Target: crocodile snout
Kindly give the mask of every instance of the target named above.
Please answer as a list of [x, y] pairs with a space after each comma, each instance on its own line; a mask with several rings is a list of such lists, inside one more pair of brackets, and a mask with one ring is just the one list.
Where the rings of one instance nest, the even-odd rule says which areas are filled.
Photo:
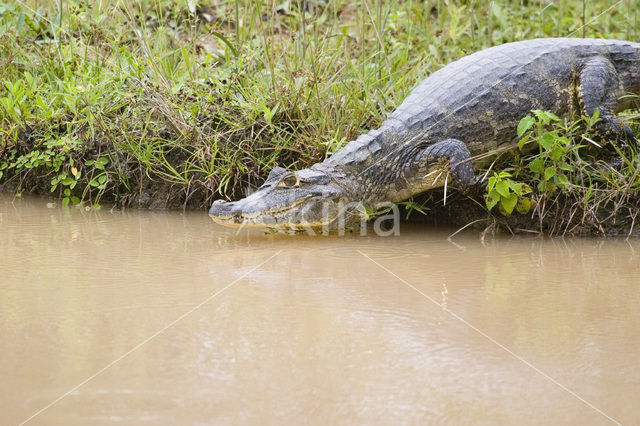
[[218, 217], [223, 216], [230, 216], [238, 213], [241, 211], [237, 207], [235, 202], [229, 202], [222, 200], [217, 200], [213, 202], [213, 203], [209, 211], [209, 215]]

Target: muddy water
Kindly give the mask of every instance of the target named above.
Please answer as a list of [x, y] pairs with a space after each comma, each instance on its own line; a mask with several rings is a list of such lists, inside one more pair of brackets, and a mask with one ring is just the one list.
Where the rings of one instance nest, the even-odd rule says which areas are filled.
[[456, 236], [453, 243], [447, 241], [448, 231], [403, 226], [400, 237], [294, 237], [237, 231], [216, 226], [203, 213], [82, 211], [50, 205], [44, 199], [16, 199], [0, 193], [0, 424], [61, 424], [401, 424], [585, 424], [640, 424], [640, 242], [612, 240], [581, 240], [497, 239], [481, 243], [475, 233]]

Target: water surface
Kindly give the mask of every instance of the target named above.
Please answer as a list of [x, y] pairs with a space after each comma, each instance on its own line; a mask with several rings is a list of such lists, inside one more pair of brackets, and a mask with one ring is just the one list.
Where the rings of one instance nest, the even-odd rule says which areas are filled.
[[61, 207], [41, 198], [15, 199], [0, 193], [0, 424], [66, 424], [415, 424], [640, 424], [640, 355], [640, 242], [613, 240], [545, 240], [534, 238], [498, 238], [482, 243], [474, 231], [446, 241], [452, 231], [403, 225], [400, 237], [294, 237], [220, 228], [202, 212], [90, 211]]

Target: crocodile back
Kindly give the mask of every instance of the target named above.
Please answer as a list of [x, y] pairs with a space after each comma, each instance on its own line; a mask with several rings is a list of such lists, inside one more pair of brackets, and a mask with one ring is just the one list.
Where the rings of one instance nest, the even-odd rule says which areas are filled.
[[[513, 140], [518, 121], [532, 109], [550, 110], [559, 115], [567, 114], [572, 109], [577, 74], [585, 61], [594, 56], [605, 55], [627, 72], [628, 64], [634, 64], [636, 73], [640, 59], [640, 44], [626, 41], [597, 39], [546, 38], [510, 43], [483, 50], [462, 58], [433, 73], [419, 84], [379, 128], [362, 135], [326, 160], [329, 165], [370, 163], [378, 157], [407, 144], [428, 142], [435, 143], [448, 137], [464, 141], [473, 155], [488, 151]], [[638, 74], [630, 75], [627, 80], [636, 81]]]

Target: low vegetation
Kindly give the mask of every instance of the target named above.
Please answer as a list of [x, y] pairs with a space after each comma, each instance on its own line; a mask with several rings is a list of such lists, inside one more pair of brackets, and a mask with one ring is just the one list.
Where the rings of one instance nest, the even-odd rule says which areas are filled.
[[[522, 119], [518, 128], [520, 139], [518, 145], [520, 151], [533, 144], [533, 152], [529, 155], [517, 153], [509, 171], [494, 172], [488, 180], [485, 197], [486, 207], [490, 210], [497, 206], [501, 214], [491, 226], [502, 224], [511, 230], [510, 223], [518, 230], [566, 235], [593, 233], [632, 235], [640, 207], [640, 152], [635, 145], [601, 145], [590, 137], [590, 129], [599, 120], [597, 112], [593, 117], [584, 117], [574, 122], [563, 120], [548, 112], [534, 111], [532, 115]], [[516, 212], [526, 216], [526, 222], [518, 218], [511, 218]]]
[[[93, 1], [0, 0], [0, 186], [10, 191], [48, 193], [65, 205], [99, 206], [100, 202], [114, 202], [119, 206], [206, 209], [213, 199], [238, 197], [259, 184], [274, 165], [302, 169], [326, 157], [360, 133], [378, 125], [425, 76], [457, 58], [489, 46], [527, 38], [558, 36], [583, 36], [639, 40], [638, 1], [481, 1], [211, 0], [117, 0]], [[522, 122], [523, 143], [540, 145], [537, 153], [523, 154], [517, 147], [502, 156], [513, 162], [496, 162], [487, 173], [487, 194], [469, 198], [450, 195], [443, 207], [441, 191], [407, 203], [410, 208], [461, 225], [481, 218], [484, 227], [552, 233], [628, 233], [634, 226], [638, 208], [638, 153], [629, 148], [616, 148], [623, 161], [617, 164], [588, 138], [591, 117], [565, 122], [539, 111]], [[638, 132], [640, 116], [633, 110], [623, 118]], [[456, 215], [455, 208], [468, 205], [473, 217]]]

